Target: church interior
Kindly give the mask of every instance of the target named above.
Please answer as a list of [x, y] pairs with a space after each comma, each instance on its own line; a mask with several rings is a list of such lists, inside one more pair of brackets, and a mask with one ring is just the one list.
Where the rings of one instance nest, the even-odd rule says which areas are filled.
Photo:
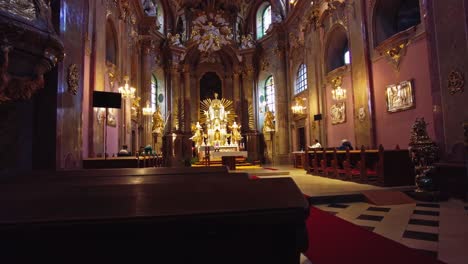
[[136, 263], [149, 259], [173, 263], [346, 263], [468, 263], [468, 103], [468, 0], [124, 0], [0, 0], [0, 148], [0, 241], [10, 241], [4, 263], [29, 263], [36, 258], [14, 254], [21, 248], [36, 253], [37, 259], [55, 259], [68, 262], [81, 252], [75, 260], [92, 263], [129, 257]]

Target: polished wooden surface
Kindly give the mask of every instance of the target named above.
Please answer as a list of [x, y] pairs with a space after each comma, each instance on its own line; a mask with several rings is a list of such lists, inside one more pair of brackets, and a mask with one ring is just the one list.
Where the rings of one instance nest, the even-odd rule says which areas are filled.
[[[43, 182], [10, 181], [0, 185], [0, 240], [8, 242], [1, 259], [9, 263], [29, 263], [34, 260], [59, 261], [63, 263], [93, 263], [99, 260], [109, 263], [128, 258], [130, 263], [144, 263], [151, 261], [158, 263], [216, 263], [220, 261], [224, 263], [299, 263], [299, 252], [306, 249], [307, 241], [304, 222], [307, 215], [307, 203], [293, 180], [288, 178], [249, 180], [238, 175], [200, 174], [186, 175], [169, 175], [78, 177], [51, 178]], [[141, 183], [116, 184], [122, 180], [143, 179]], [[149, 178], [154, 182], [144, 182]], [[29, 254], [14, 253], [21, 251]]]

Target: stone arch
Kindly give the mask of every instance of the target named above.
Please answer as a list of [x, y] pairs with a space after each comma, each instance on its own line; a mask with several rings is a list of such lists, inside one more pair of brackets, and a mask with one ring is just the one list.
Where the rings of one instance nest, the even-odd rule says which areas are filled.
[[325, 45], [324, 64], [325, 68], [325, 72], [328, 73], [336, 69], [346, 65], [344, 57], [347, 50], [349, 52], [349, 43], [348, 34], [344, 26], [340, 24], [335, 24], [329, 31], [326, 38]]
[[421, 23], [419, 0], [403, 0], [387, 1], [379, 0], [374, 3], [372, 15], [373, 35], [374, 46], [378, 46], [381, 43], [392, 36], [402, 31], [404, 31]]

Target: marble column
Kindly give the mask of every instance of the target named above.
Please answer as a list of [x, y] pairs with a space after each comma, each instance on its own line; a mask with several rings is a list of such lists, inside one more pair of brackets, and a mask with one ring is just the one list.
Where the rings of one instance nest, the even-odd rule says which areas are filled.
[[190, 65], [186, 64], [183, 68], [184, 86], [184, 104], [183, 102], [184, 110], [184, 121], [183, 119], [184, 125], [183, 146], [182, 153], [184, 161], [189, 161], [192, 157], [192, 140], [188, 139], [191, 137], [191, 121], [192, 123], [191, 114], [191, 106], [192, 102], [191, 93], [191, 82], [190, 69]]
[[290, 162], [289, 156], [290, 152], [290, 141], [288, 116], [290, 111], [288, 99], [286, 72], [284, 48], [278, 47], [275, 52], [276, 60], [275, 71], [274, 76], [276, 105], [275, 118], [276, 124], [274, 140], [275, 144], [273, 156], [274, 162], [280, 164], [289, 164]]
[[[143, 53], [142, 51], [141, 82], [141, 97], [140, 106], [143, 108], [150, 106], [151, 102], [151, 61], [152, 57], [151, 50], [150, 46], [145, 42], [142, 47]], [[143, 115], [143, 137], [142, 141], [144, 146], [148, 145], [148, 144], [152, 145], [151, 124], [151, 116], [147, 116]]]
[[240, 73], [238, 69], [235, 69], [233, 73], [233, 102], [235, 110], [237, 117], [237, 123], [241, 124], [240, 120], [242, 120], [241, 102], [241, 98], [240, 79]]

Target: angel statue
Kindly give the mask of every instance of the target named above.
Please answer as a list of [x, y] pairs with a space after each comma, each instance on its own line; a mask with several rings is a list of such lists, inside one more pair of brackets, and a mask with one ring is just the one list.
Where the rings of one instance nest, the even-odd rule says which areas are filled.
[[275, 119], [274, 115], [268, 108], [265, 113], [265, 116], [263, 130], [264, 134], [266, 132], [270, 132], [275, 131], [274, 119]]
[[204, 138], [202, 128], [202, 127], [198, 121], [196, 125], [192, 125], [192, 131], [194, 134], [190, 139], [196, 143], [194, 144], [198, 147], [202, 145], [204, 141], [203, 142]]
[[248, 34], [246, 35], [242, 35], [241, 40], [241, 44], [240, 48], [242, 49], [246, 49], [255, 47], [255, 43], [253, 39], [252, 34]]

